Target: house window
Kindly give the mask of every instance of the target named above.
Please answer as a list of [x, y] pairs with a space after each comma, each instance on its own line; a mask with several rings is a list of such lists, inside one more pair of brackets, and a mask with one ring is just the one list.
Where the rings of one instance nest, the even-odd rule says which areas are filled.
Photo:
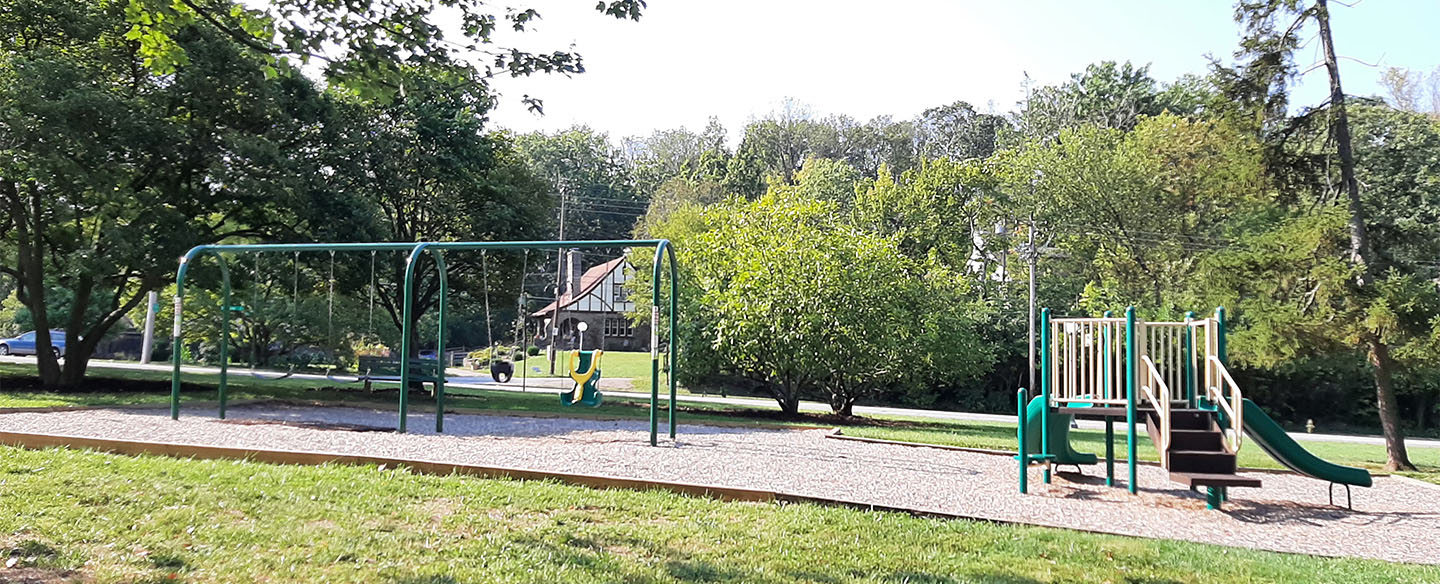
[[633, 329], [629, 320], [624, 317], [616, 317], [612, 316], [605, 319], [605, 336], [622, 337], [628, 337], [633, 336]]
[[613, 285], [613, 302], [617, 304], [628, 301], [623, 282], [615, 282]]

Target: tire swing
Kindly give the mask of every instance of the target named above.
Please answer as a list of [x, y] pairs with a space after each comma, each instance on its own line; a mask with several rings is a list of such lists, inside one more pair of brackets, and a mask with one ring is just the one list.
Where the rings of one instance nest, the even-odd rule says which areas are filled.
[[493, 339], [492, 318], [488, 280], [488, 253], [482, 250], [481, 254], [482, 266], [482, 283], [485, 291], [484, 296], [486, 335], [489, 359], [488, 369], [493, 381], [500, 383], [507, 383], [514, 377], [513, 351], [507, 352], [505, 359], [500, 359], [498, 353], [496, 344]]

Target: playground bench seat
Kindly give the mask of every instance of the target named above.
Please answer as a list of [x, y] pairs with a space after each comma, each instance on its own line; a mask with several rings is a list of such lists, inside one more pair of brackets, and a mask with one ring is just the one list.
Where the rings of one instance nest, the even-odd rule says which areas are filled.
[[[367, 384], [371, 381], [399, 381], [400, 377], [401, 359], [392, 357], [359, 356], [358, 370], [361, 377]], [[439, 360], [434, 359], [412, 358], [409, 361], [411, 380], [421, 382], [437, 382], [440, 374]]]

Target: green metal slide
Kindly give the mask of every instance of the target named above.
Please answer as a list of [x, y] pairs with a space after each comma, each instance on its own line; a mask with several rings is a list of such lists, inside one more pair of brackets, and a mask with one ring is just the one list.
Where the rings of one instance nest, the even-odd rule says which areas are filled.
[[[1049, 453], [1055, 457], [1053, 462], [1058, 465], [1088, 465], [1097, 463], [1097, 455], [1088, 453], [1081, 453], [1074, 450], [1069, 441], [1068, 436], [1073, 415], [1052, 413], [1048, 416], [1049, 428], [1048, 434], [1050, 445]], [[1045, 407], [1043, 397], [1037, 396], [1028, 403], [1026, 410], [1026, 433], [1027, 451], [1032, 454], [1040, 454], [1041, 432], [1041, 414]]]
[[1246, 433], [1262, 449], [1287, 468], [1304, 475], [1333, 483], [1368, 487], [1372, 486], [1372, 477], [1366, 469], [1342, 466], [1321, 459], [1303, 448], [1254, 402], [1248, 399], [1243, 399], [1243, 419]]

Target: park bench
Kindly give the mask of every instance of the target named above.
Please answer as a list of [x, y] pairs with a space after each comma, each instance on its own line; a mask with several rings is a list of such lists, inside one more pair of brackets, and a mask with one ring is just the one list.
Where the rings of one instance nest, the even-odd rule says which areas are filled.
[[[371, 381], [400, 381], [401, 358], [394, 357], [360, 356], [358, 365], [359, 379], [364, 382], [366, 391], [371, 391]], [[443, 373], [438, 359], [411, 358], [409, 362], [411, 381], [437, 383], [440, 377]]]

